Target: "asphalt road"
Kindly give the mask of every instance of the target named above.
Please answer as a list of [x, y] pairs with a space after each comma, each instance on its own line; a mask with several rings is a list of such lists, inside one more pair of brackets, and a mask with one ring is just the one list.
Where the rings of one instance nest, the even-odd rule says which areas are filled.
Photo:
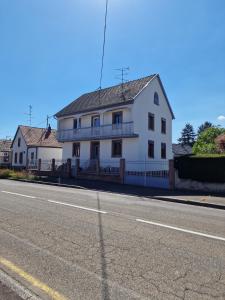
[[76, 189], [0, 180], [0, 269], [4, 271], [43, 299], [53, 299], [57, 300], [72, 299], [192, 299], [225, 299], [225, 211], [208, 208], [183, 205], [121, 194], [94, 191], [82, 189]]

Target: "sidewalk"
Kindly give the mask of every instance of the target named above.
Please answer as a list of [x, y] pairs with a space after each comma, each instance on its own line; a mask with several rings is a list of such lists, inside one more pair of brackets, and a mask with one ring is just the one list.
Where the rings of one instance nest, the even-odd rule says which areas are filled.
[[99, 181], [80, 179], [62, 179], [60, 185], [57, 181], [53, 182], [45, 181], [40, 182], [32, 181], [35, 183], [41, 183], [52, 185], [62, 186], [67, 187], [85, 189], [89, 189], [97, 191], [102, 191], [127, 195], [131, 195], [148, 198], [164, 201], [173, 202], [192, 205], [208, 207], [220, 209], [225, 209], [225, 194], [206, 193], [197, 191], [177, 190], [173, 191], [164, 189], [151, 188], [140, 186], [125, 185], [114, 183]]

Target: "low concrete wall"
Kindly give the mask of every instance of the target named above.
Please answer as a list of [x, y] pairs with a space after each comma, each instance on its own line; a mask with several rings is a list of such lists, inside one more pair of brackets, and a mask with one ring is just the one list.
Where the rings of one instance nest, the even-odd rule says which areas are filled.
[[178, 173], [176, 170], [175, 175], [175, 188], [178, 189], [195, 190], [207, 192], [217, 192], [222, 193], [220, 192], [225, 192], [225, 183], [220, 183], [202, 182], [196, 181], [189, 179], [182, 179], [178, 177]]

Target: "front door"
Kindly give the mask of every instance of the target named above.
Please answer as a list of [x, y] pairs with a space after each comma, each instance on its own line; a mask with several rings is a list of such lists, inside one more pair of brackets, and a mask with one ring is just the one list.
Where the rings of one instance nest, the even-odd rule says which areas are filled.
[[96, 142], [91, 142], [90, 157], [90, 159], [99, 159], [100, 149], [100, 142], [98, 141]]

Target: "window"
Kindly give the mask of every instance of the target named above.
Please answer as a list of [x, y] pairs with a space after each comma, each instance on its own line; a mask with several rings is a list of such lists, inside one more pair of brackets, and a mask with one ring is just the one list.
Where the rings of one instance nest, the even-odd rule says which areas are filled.
[[19, 155], [19, 163], [22, 164], [23, 164], [23, 152], [20, 152]]
[[150, 140], [148, 142], [148, 157], [150, 158], [154, 158], [154, 141]]
[[33, 163], [34, 157], [34, 152], [31, 152], [31, 160]]
[[80, 143], [73, 143], [72, 156], [79, 157], [80, 157]]
[[159, 97], [157, 92], [155, 92], [154, 95], [154, 103], [155, 105], [159, 105]]
[[162, 118], [161, 119], [161, 132], [162, 134], [166, 134], [166, 119]]
[[18, 147], [20, 147], [21, 143], [21, 138], [18, 138]]
[[149, 130], [153, 130], [154, 132], [154, 126], [155, 128], [154, 123], [154, 114], [150, 113], [148, 115], [148, 128]]
[[166, 143], [161, 143], [161, 157], [162, 159], [166, 159]]
[[78, 121], [78, 127], [81, 128], [81, 118], [79, 118]]
[[73, 122], [73, 129], [77, 129], [78, 127], [78, 123], [77, 119], [74, 119]]
[[113, 140], [112, 143], [112, 157], [121, 157], [122, 155], [122, 140]]
[[91, 123], [92, 121], [91, 126], [94, 127], [100, 127], [100, 116], [92, 116], [92, 120]]
[[19, 154], [15, 153], [14, 158], [14, 163], [17, 163], [17, 159], [18, 155]]
[[122, 124], [123, 118], [123, 112], [121, 111], [117, 112], [112, 113], [112, 124]]

